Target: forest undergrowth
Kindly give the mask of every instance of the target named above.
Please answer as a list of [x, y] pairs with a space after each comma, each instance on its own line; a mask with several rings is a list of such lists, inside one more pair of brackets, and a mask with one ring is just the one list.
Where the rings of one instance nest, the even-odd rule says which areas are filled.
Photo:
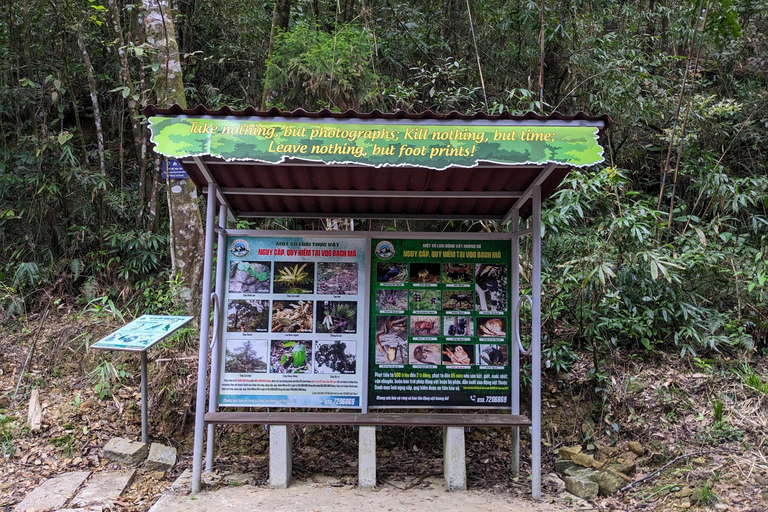
[[[543, 384], [543, 472], [552, 474], [556, 448], [577, 445], [596, 456], [626, 452], [628, 441], [640, 441], [646, 452], [636, 459], [636, 481], [649, 478], [614, 496], [577, 506], [604, 510], [724, 510], [757, 511], [765, 504], [768, 469], [766, 434], [768, 430], [768, 367], [762, 354], [689, 356], [684, 359], [659, 353], [633, 357], [613, 356], [604, 361], [605, 389], [595, 389], [589, 352], [578, 352], [567, 370], [546, 369]], [[5, 327], [0, 343], [1, 360], [0, 435], [2, 462], [0, 469], [0, 508], [8, 510], [45, 479], [68, 470], [108, 470], [112, 464], [101, 456], [101, 447], [112, 437], [140, 438], [139, 375], [137, 355], [88, 350], [81, 340], [84, 332], [96, 339], [118, 325], [112, 320], [77, 314], [63, 307], [47, 316], [30, 314], [25, 324]], [[166, 474], [141, 470], [142, 477], [121, 500], [125, 510], [147, 509], [185, 468], [190, 468], [197, 358], [187, 332], [150, 351], [150, 439], [179, 448], [180, 462]], [[378, 435], [378, 484], [413, 487], [424, 486], [442, 474], [442, 441], [439, 429], [387, 427]], [[319, 474], [346, 486], [356, 484], [357, 434], [349, 427], [294, 428], [294, 475], [302, 480]], [[521, 443], [523, 456], [522, 478], [510, 476], [510, 431], [503, 429], [474, 429], [467, 436], [468, 486], [474, 489], [526, 497], [530, 491], [526, 474], [530, 458], [530, 440], [525, 432]], [[218, 428], [218, 472], [251, 473], [254, 485], [268, 483], [268, 433], [260, 426], [229, 426]], [[28, 401], [32, 388], [40, 392], [44, 418], [40, 431], [31, 432], [26, 422]], [[545, 493], [558, 493], [557, 488], [545, 477]], [[28, 366], [24, 367], [31, 348], [34, 352]], [[524, 391], [524, 411], [528, 405]]]

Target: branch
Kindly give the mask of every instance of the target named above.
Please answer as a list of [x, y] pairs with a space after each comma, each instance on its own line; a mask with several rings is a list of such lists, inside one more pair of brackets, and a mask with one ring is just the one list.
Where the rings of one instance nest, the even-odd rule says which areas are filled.
[[715, 453], [733, 453], [732, 451], [719, 449], [721, 450], [712, 450], [695, 452], [681, 455], [673, 459], [661, 467], [650, 474], [623, 487], [618, 491], [623, 493], [635, 485], [655, 477], [677, 461], [684, 458], [688, 458], [694, 456]]

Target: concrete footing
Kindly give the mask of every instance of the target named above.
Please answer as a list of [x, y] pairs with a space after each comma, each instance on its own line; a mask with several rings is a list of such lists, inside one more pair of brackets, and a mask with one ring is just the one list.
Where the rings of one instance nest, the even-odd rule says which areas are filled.
[[290, 426], [284, 425], [269, 425], [269, 478], [270, 486], [274, 488], [287, 488], [290, 483], [292, 471], [292, 431]]
[[443, 427], [444, 475], [448, 489], [452, 491], [462, 490], [466, 490], [466, 471], [465, 448], [465, 436], [463, 427]]
[[376, 426], [359, 426], [359, 447], [358, 470], [358, 486], [362, 489], [369, 489], [376, 486]]

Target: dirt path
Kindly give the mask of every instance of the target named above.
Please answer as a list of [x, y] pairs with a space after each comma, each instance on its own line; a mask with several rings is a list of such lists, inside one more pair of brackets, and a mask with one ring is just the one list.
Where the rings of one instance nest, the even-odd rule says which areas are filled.
[[473, 512], [501, 511], [516, 512], [559, 512], [593, 510], [586, 502], [574, 503], [569, 506], [554, 497], [547, 497], [538, 501], [484, 491], [448, 492], [440, 480], [436, 480], [426, 488], [417, 488], [404, 490], [389, 486], [364, 492], [351, 486], [335, 487], [323, 482], [301, 481], [293, 483], [288, 489], [275, 489], [246, 485], [234, 487], [225, 487], [215, 491], [205, 492], [195, 496], [167, 493], [151, 508], [149, 512], [191, 512], [215, 510], [247, 510], [281, 512], [297, 511], [306, 512]]

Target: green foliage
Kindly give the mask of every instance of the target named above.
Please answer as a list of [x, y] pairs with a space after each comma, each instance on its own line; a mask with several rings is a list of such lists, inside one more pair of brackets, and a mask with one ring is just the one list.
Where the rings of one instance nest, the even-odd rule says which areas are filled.
[[373, 49], [373, 35], [357, 25], [348, 25], [330, 34], [315, 26], [300, 24], [279, 35], [272, 54], [267, 61], [265, 87], [277, 94], [269, 100], [270, 105], [289, 109], [299, 107], [311, 110], [325, 108], [341, 109], [369, 107], [378, 102], [377, 78], [370, 66]]
[[89, 378], [93, 384], [94, 388], [100, 399], [109, 398], [112, 394], [120, 385], [123, 380], [131, 377], [124, 363], [120, 363], [115, 365], [109, 361], [103, 360], [98, 366], [88, 373]]

